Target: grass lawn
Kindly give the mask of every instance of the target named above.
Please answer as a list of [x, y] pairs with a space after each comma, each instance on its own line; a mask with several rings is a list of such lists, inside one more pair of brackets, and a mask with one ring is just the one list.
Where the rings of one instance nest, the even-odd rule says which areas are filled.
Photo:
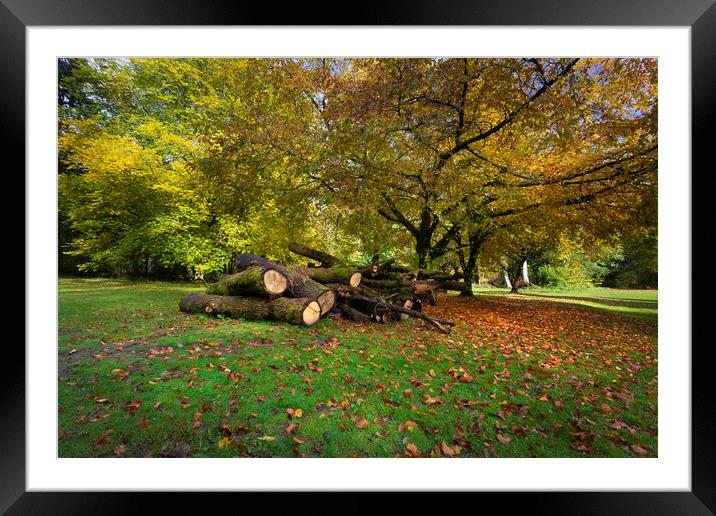
[[[59, 279], [59, 456], [66, 457], [359, 457], [438, 456], [479, 457], [657, 457], [657, 343], [656, 306], [641, 309], [654, 311], [653, 316], [630, 317], [613, 310], [617, 305], [581, 306], [576, 300], [551, 301], [552, 292], [524, 291], [530, 295], [481, 295], [468, 299], [445, 295], [426, 311], [458, 323], [450, 336], [440, 334], [420, 321], [375, 326], [324, 319], [311, 328], [189, 315], [177, 311], [179, 298], [202, 287], [182, 284], [63, 278]], [[656, 293], [591, 292], [559, 294], [563, 297], [604, 298], [656, 303]]]
[[563, 288], [551, 289], [533, 286], [525, 289], [521, 289], [518, 294], [510, 294], [507, 288], [478, 288], [473, 290], [476, 294], [487, 295], [530, 296], [539, 299], [578, 304], [616, 313], [644, 318], [656, 321], [658, 313], [658, 290], [613, 289], [596, 287], [571, 289]]

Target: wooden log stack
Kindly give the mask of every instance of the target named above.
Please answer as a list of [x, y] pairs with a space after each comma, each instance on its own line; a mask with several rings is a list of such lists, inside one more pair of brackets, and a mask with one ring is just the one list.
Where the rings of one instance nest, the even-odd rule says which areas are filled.
[[449, 333], [450, 322], [437, 320], [422, 312], [423, 303], [435, 304], [435, 292], [440, 288], [439, 283], [450, 279], [415, 281], [417, 274], [406, 267], [397, 265], [392, 261], [365, 267], [352, 266], [329, 254], [303, 245], [291, 243], [288, 250], [317, 262], [301, 266], [279, 264], [253, 254], [241, 254], [235, 260], [232, 274], [223, 276], [215, 283], [208, 286], [206, 294], [193, 293], [180, 300], [180, 310], [189, 313], [204, 313], [214, 316], [219, 315], [250, 320], [268, 320], [306, 326], [314, 325], [323, 316], [365, 323], [373, 322], [386, 323], [408, 319], [412, 317], [424, 320], [442, 332]]

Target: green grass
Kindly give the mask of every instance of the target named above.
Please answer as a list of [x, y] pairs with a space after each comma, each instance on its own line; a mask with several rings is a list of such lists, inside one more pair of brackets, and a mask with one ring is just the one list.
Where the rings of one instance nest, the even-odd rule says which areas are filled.
[[[418, 320], [389, 325], [363, 325], [325, 319], [311, 328], [189, 315], [178, 312], [178, 299], [201, 288], [193, 285], [60, 278], [59, 283], [59, 456], [64, 457], [151, 457], [174, 456], [209, 457], [393, 457], [414, 454], [441, 456], [447, 451], [462, 457], [632, 457], [657, 455], [657, 397], [656, 326], [653, 321], [522, 296], [441, 297], [431, 312], [459, 323], [450, 336], [441, 335]], [[286, 409], [302, 409], [302, 416], [291, 419]]]
[[473, 291], [481, 295], [503, 295], [532, 296], [540, 299], [577, 304], [590, 307], [609, 312], [644, 318], [650, 320], [656, 320], [658, 315], [658, 290], [614, 289], [597, 287], [583, 288], [549, 288], [532, 286], [527, 288], [519, 290], [518, 294], [510, 294], [509, 289], [503, 288], [478, 288]]

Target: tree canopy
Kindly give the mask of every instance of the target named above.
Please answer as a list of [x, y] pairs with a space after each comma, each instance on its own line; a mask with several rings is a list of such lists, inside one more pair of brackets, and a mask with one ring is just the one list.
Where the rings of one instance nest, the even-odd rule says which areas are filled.
[[225, 270], [235, 252], [252, 252], [283, 261], [292, 260], [285, 244], [296, 239], [322, 247], [350, 261], [369, 261], [374, 256], [397, 257], [425, 270], [448, 258], [459, 264], [467, 281], [472, 281], [480, 252], [504, 254], [517, 245], [556, 243], [566, 233], [599, 240], [621, 232], [635, 238], [654, 237], [657, 182], [657, 63], [655, 59], [540, 58], [188, 59], [59, 59], [59, 218], [68, 230], [61, 251], [80, 257], [86, 271], [139, 273], [160, 270], [197, 277]]

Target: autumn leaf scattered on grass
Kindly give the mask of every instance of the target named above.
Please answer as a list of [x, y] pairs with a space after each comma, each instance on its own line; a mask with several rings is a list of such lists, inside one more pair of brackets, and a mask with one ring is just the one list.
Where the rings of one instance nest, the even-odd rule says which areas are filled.
[[499, 433], [497, 435], [497, 439], [500, 443], [505, 444], [507, 444], [511, 442], [511, 438], [509, 436]]
[[352, 421], [353, 421], [356, 427], [360, 429], [366, 428], [368, 426], [368, 422], [366, 419], [362, 418], [359, 416], [355, 416]]
[[447, 445], [445, 441], [442, 441], [441, 446], [440, 444], [439, 449], [445, 457], [454, 457], [460, 454], [461, 450], [462, 450], [460, 446], [456, 445], [457, 446], [451, 446]]
[[234, 440], [230, 437], [224, 437], [218, 441], [217, 444], [218, 447], [223, 449], [231, 446]]
[[647, 455], [649, 453], [645, 449], [637, 445], [631, 445], [631, 450], [638, 455], [643, 457]]
[[402, 433], [404, 431], [412, 431], [419, 426], [415, 422], [411, 421], [404, 421], [406, 422], [400, 424], [398, 428], [398, 432]]
[[424, 457], [424, 455], [420, 453], [416, 446], [412, 443], [408, 443], [405, 448], [405, 454], [406, 456], [415, 457]]

